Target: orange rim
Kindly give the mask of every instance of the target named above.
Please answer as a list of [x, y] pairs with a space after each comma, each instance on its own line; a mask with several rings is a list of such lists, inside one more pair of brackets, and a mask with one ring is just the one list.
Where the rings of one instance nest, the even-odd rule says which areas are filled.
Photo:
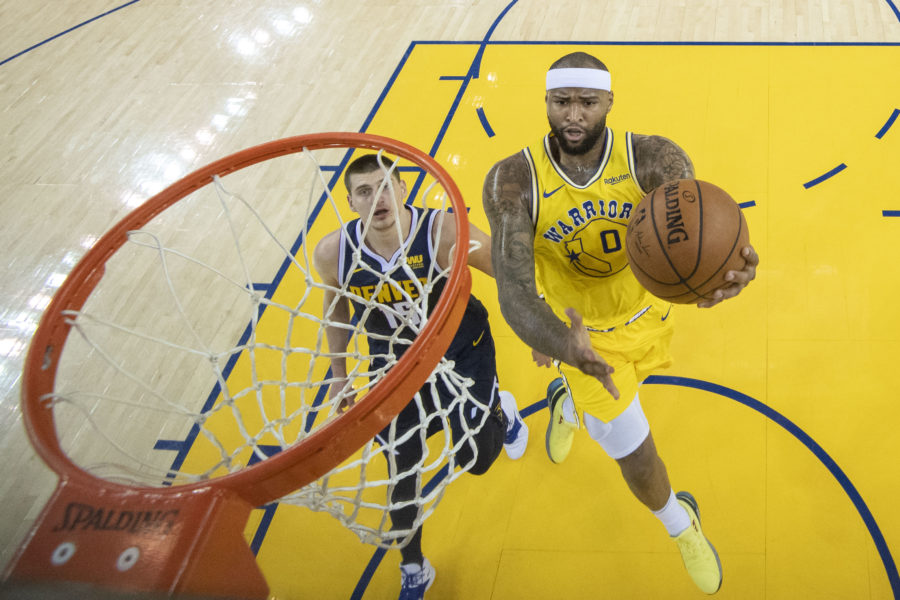
[[467, 212], [459, 189], [446, 171], [432, 157], [409, 145], [389, 138], [365, 133], [331, 132], [289, 137], [249, 148], [225, 157], [191, 173], [151, 198], [108, 231], [77, 264], [55, 295], [42, 317], [26, 358], [22, 389], [22, 408], [27, 432], [38, 454], [61, 478], [95, 482], [99, 489], [142, 489], [164, 495], [211, 489], [229, 490], [253, 505], [260, 505], [285, 495], [317, 479], [345, 460], [388, 424], [422, 386], [447, 348], [461, 320], [471, 288], [471, 278], [467, 267], [468, 227], [458, 227], [451, 270], [443, 293], [426, 325], [402, 358], [373, 389], [339, 418], [325, 425], [294, 446], [242, 470], [207, 481], [170, 487], [128, 486], [107, 481], [89, 474], [71, 460], [59, 444], [52, 407], [40, 399], [53, 392], [60, 356], [71, 327], [66, 323], [63, 311], [79, 311], [102, 277], [106, 262], [127, 240], [127, 233], [144, 225], [177, 201], [212, 182], [215, 175], [223, 176], [267, 160], [303, 151], [330, 148], [362, 148], [387, 151], [424, 167], [447, 190], [456, 218], [465, 220]]

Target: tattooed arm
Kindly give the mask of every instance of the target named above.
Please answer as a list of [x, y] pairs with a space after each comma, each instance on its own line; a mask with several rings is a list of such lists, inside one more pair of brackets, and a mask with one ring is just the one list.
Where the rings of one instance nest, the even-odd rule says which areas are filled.
[[[635, 164], [635, 174], [641, 187], [645, 192], [649, 192], [665, 182], [680, 179], [695, 179], [693, 164], [685, 151], [672, 141], [662, 136], [649, 136], [633, 134], [632, 140]], [[739, 271], [729, 271], [725, 276], [727, 283], [714, 292], [713, 299], [699, 302], [698, 306], [702, 308], [711, 307], [726, 299], [736, 296], [755, 276], [759, 258], [752, 246], [747, 246], [740, 251], [746, 262], [743, 269]]]
[[632, 141], [635, 164], [635, 174], [640, 185], [644, 192], [649, 192], [665, 182], [678, 179], [691, 179], [695, 177], [693, 165], [686, 152], [673, 142], [665, 137], [633, 134]]
[[496, 164], [487, 175], [483, 190], [483, 203], [491, 228], [493, 272], [498, 286], [498, 296], [503, 316], [518, 336], [534, 350], [577, 367], [587, 374], [598, 378], [616, 399], [619, 394], [610, 377], [613, 370], [603, 359], [592, 350], [588, 333], [579, 314], [572, 307], [565, 311], [572, 323], [571, 328], [561, 321], [538, 295], [536, 288], [533, 245], [534, 229], [529, 210], [531, 203], [531, 175], [525, 158], [519, 153]]

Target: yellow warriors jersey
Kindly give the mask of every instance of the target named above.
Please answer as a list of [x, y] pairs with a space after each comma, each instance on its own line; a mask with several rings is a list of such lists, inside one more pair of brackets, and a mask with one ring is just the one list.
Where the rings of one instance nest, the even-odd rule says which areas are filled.
[[631, 133], [618, 134], [607, 127], [606, 141], [599, 168], [585, 185], [577, 185], [567, 176], [550, 152], [551, 133], [523, 150], [532, 172], [532, 199], [531, 216], [535, 227], [534, 250], [537, 284], [546, 301], [561, 320], [568, 322], [564, 309], [572, 306], [583, 316], [585, 325], [593, 329], [602, 330], [624, 324], [653, 300], [634, 277], [629, 267], [625, 247], [625, 235], [628, 222], [644, 193], [635, 177]]

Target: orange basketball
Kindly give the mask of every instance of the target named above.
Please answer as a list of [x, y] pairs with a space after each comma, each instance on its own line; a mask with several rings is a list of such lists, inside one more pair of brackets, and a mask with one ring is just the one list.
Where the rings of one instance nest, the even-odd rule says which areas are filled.
[[689, 304], [712, 298], [711, 293], [727, 283], [723, 276], [730, 270], [741, 270], [746, 263], [740, 252], [749, 242], [749, 231], [741, 209], [726, 191], [708, 182], [690, 179], [682, 179], [661, 185], [646, 195], [637, 206], [628, 224], [626, 235], [626, 249], [632, 271], [639, 282], [653, 295], [674, 303]]

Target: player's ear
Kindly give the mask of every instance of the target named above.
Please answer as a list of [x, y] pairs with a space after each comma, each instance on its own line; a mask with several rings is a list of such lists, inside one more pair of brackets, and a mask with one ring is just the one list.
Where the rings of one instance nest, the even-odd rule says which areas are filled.
[[356, 211], [356, 210], [353, 203], [352, 196], [351, 194], [348, 194], [347, 197], [348, 204], [351, 210]]
[[407, 191], [407, 187], [405, 181], [401, 179], [399, 184], [400, 194], [400, 199], [402, 200], [406, 198]]
[[608, 92], [609, 96], [609, 101], [606, 113], [610, 114], [614, 99], [614, 93], [611, 91]]

